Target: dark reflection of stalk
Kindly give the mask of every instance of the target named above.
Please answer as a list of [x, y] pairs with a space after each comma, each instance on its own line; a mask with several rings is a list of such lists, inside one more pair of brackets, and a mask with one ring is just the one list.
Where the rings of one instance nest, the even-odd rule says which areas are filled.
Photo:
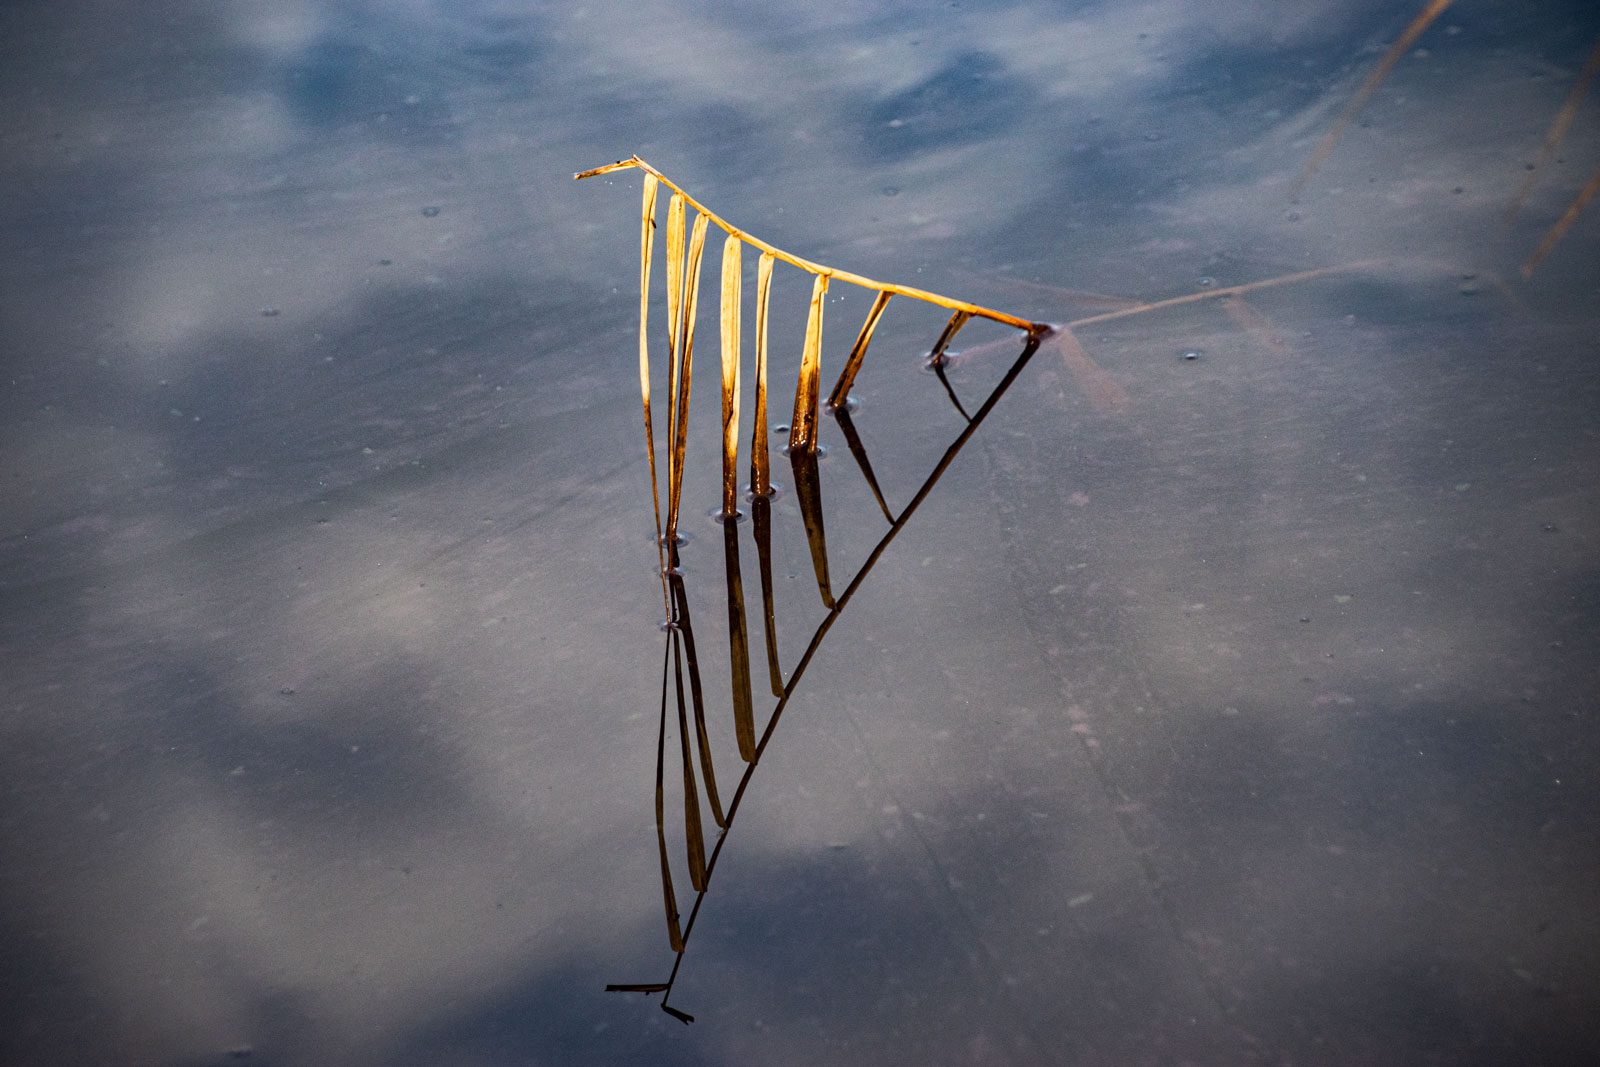
[[[1034, 355], [1041, 344], [1053, 331], [1038, 325], [1028, 334], [1024, 349], [978, 410], [973, 414], [887, 532], [874, 547], [850, 583], [836, 599], [817, 628], [796, 665], [787, 684], [780, 687], [779, 698], [732, 797], [724, 826], [705, 864], [703, 881], [696, 884], [697, 896], [682, 930], [681, 944], [687, 944], [732, 823], [761, 758], [774, 735], [781, 716], [828, 631], [884, 553], [982, 423]], [[606, 986], [609, 991], [663, 992], [662, 1009], [687, 1024], [693, 1017], [667, 1004], [685, 953], [675, 940], [676, 957], [666, 983], [622, 984]], [[752, 518], [761, 521], [765, 497], [756, 497]], [[669, 892], [669, 919], [676, 917], [670, 898], [670, 884], [664, 860], [662, 873]], [[674, 575], [674, 588], [681, 600], [681, 579]], [[680, 730], [685, 727], [680, 684]], [[660, 763], [658, 746], [658, 811], [660, 806]], [[767, 597], [767, 615], [771, 618], [771, 599]], [[665, 857], [664, 829], [660, 836]], [[759, 546], [761, 542], [760, 526], [756, 526]], [[796, 470], [798, 484], [801, 472]]]
[[821, 500], [820, 480], [815, 449], [790, 449], [791, 467], [794, 475], [796, 496], [802, 515], [820, 594], [824, 606], [831, 610], [836, 605], [829, 584], [828, 563]]
[[671, 632], [676, 688], [676, 697], [682, 764], [686, 846], [691, 885], [696, 891], [703, 892], [707, 883], [704, 838], [698, 793], [691, 756], [684, 692], [681, 646], [678, 630]]
[[779, 661], [775, 617], [771, 549], [771, 500], [765, 493], [756, 493], [752, 503], [752, 530], [757, 550], [759, 572], [762, 595], [766, 645], [772, 694], [777, 698], [783, 695], [784, 685]]
[[668, 657], [672, 643], [669, 637], [664, 650], [655, 791], [655, 805], [664, 899], [670, 944], [674, 952], [681, 953], [684, 949], [684, 940], [681, 932], [679, 915], [672, 883], [666, 837], [664, 811], [664, 753], [667, 703]]
[[[715, 821], [719, 827], [726, 825], [715, 781], [705, 715], [705, 705], [689, 610], [682, 577], [678, 570], [677, 552], [674, 547], [671, 557], [673, 564], [669, 578], [674, 604], [674, 635], [680, 635], [689, 670], [689, 679], [701, 767], [706, 786], [707, 796]], [[689, 764], [687, 731], [683, 738], [686, 781], [686, 789], [691, 784], [692, 770]], [[683, 687], [680, 673], [678, 685], [681, 717], [683, 705]]]
[[727, 517], [724, 521], [724, 534], [729, 624], [732, 704], [738, 747], [741, 758], [749, 763], [755, 759], [755, 744], [748, 641], [738, 543], [737, 522]]
[[894, 518], [887, 504], [873, 472], [864, 447], [854, 426], [847, 406], [840, 405], [832, 408], [832, 413], [844, 434], [849, 447], [887, 520], [893, 524]]
[[930, 367], [943, 386], [950, 400], [958, 412], [970, 423], [974, 417], [967, 413], [956, 394], [952, 385], [946, 375], [943, 361], [929, 363]]
[[970, 423], [973, 419], [963, 407], [945, 373], [944, 369], [947, 362], [946, 351], [956, 335], [970, 318], [970, 312], [958, 311], [952, 315], [926, 360], [926, 366], [932, 369], [945, 389], [949, 398], [958, 412]]

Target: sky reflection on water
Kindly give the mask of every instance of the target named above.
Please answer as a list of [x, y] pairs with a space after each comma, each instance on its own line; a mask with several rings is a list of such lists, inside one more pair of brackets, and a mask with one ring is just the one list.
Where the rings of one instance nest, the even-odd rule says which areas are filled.
[[[1600, 162], [1594, 100], [1512, 227], [1501, 217], [1600, 27], [1589, 4], [1459, 0], [1402, 64], [1297, 204], [1287, 193], [1314, 144], [1412, 11], [1372, 2], [1212, 3], [697, 5], [153, 2], [134, 5], [12, 3], [0, 11], [3, 336], [0, 646], [8, 681], [1, 826], [6, 1062], [202, 1063], [1584, 1062], [1598, 1044], [1596, 868], [1596, 223], [1587, 215], [1527, 283], [1515, 270]], [[571, 173], [637, 152], [736, 224], [810, 259], [1049, 320], [1304, 270], [1379, 259], [1383, 265], [1251, 296], [1262, 330], [1210, 303], [1081, 329], [1078, 340], [1128, 402], [1097, 407], [1070, 359], [1036, 359], [840, 618], [759, 770], [674, 997], [700, 1018], [691, 1029], [602, 984], [651, 975], [665, 956], [650, 800], [661, 635], [635, 377], [636, 176], [573, 183]], [[907, 327], [873, 344], [857, 421], [887, 486], [915, 486], [957, 425]], [[823, 486], [841, 586], [880, 519], [831, 423]], [[816, 590], [791, 501], [778, 576], [789, 603]], [[685, 561], [716, 614], [719, 534], [693, 527]], [[805, 286], [780, 277], [773, 334], [798, 339]], [[702, 445], [686, 494], [697, 517], [716, 502], [715, 453]], [[835, 369], [861, 316], [839, 311], [823, 359]], [[960, 381], [990, 383], [1000, 370], [973, 359]], [[714, 390], [697, 385], [708, 441]]]

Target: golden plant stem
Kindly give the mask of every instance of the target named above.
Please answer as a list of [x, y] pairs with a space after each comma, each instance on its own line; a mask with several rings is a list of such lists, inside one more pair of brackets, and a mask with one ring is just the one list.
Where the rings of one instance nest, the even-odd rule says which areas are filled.
[[964, 310], [973, 315], [1027, 330], [1043, 325], [1003, 312], [927, 291], [875, 280], [856, 274], [812, 262], [782, 250], [734, 226], [701, 205], [652, 166], [637, 156], [575, 174], [574, 178], [579, 180], [630, 168], [637, 168], [655, 176], [726, 232], [753, 246], [810, 274], [825, 276], [865, 288], [907, 296], [954, 310]]
[[667, 391], [667, 428], [666, 441], [668, 468], [667, 483], [668, 504], [665, 536], [669, 556], [675, 539], [676, 512], [672, 502], [674, 498], [673, 488], [681, 479], [676, 451], [678, 406], [677, 399], [680, 368], [679, 345], [682, 317], [681, 310], [685, 216], [685, 201], [681, 195], [675, 194], [669, 200], [667, 224], [667, 256], [666, 275], [668, 384]]
[[947, 323], [926, 359], [927, 365], [931, 367], [941, 366], [944, 361], [946, 351], [956, 335], [969, 319], [971, 315], [958, 310]]
[[1442, 12], [1449, 7], [1453, 0], [1430, 0], [1425, 7], [1387, 51], [1379, 65], [1363, 84], [1355, 96], [1340, 115], [1332, 129], [1325, 135], [1292, 188], [1289, 199], [1297, 200], [1322, 164], [1331, 153], [1357, 115], [1368, 102], [1411, 45]]
[[766, 497], [770, 491], [770, 480], [767, 397], [768, 331], [768, 313], [772, 270], [775, 257], [768, 253], [763, 253], [758, 262], [757, 278], [756, 369], [756, 387], [752, 439], [750, 491], [755, 498]]
[[707, 224], [706, 215], [700, 214], [696, 219], [690, 239], [681, 310], [681, 330], [678, 347], [673, 454], [675, 466], [669, 489], [668, 524], [668, 538], [675, 541], [678, 523], [687, 439], [687, 423], [692, 382], [693, 347], [700, 275]]
[[815, 453], [817, 441], [816, 423], [820, 384], [820, 355], [825, 301], [829, 279], [824, 273], [815, 276], [810, 303], [802, 357], [802, 363], [797, 385], [790, 437], [790, 454], [800, 451]]
[[740, 307], [742, 296], [741, 241], [729, 234], [724, 243], [721, 280], [721, 321], [723, 464], [723, 518], [731, 522], [739, 513], [737, 497], [737, 447], [739, 426], [740, 376]]
[[657, 546], [665, 611], [670, 618], [671, 610], [666, 578], [666, 562], [652, 416], [647, 335], [650, 269], [652, 258], [658, 180], [652, 175], [645, 176], [642, 205], [639, 350], [639, 366], [650, 479], [655, 517]]
[[879, 291], [837, 382], [829, 397], [828, 404], [831, 409], [840, 410], [846, 406], [849, 391], [864, 359], [867, 349], [878, 322], [888, 302], [893, 294], [887, 291]]

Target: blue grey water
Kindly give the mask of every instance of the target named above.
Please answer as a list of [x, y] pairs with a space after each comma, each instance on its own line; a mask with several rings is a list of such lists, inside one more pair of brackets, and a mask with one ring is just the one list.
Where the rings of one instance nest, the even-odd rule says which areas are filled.
[[[1296, 177], [1421, 0], [801, 4], [61, 0], [0, 5], [0, 664], [0, 1063], [25, 1065], [1020, 1064], [1585, 1064], [1600, 1053], [1600, 222], [1587, 212], [1528, 278], [1518, 270], [1600, 165], [1600, 91], [1593, 87], [1513, 220], [1507, 213], [1600, 32], [1589, 1], [1458, 0], [1417, 41], [1297, 198]], [[748, 232], [813, 261], [1052, 322], [1326, 268], [1325, 275], [1085, 325], [1036, 355], [840, 615], [799, 685], [728, 834], [672, 995], [692, 1027], [605, 983], [662, 981], [670, 969], [653, 811], [663, 614], [637, 374], [639, 172], [571, 176], [635, 152]], [[888, 498], [899, 508], [964, 424], [919, 362], [942, 322], [896, 298], [856, 388], [856, 421]], [[740, 766], [727, 713], [713, 319], [705, 316], [696, 385], [682, 561], [702, 640], [724, 800]], [[886, 525], [829, 418], [821, 471], [834, 591], [848, 584]], [[777, 624], [787, 670], [822, 612], [794, 493], [775, 501]], [[774, 424], [787, 423], [809, 279], [780, 265], [773, 303]], [[822, 361], [836, 373], [866, 305], [836, 282]], [[1010, 358], [971, 349], [950, 380], [980, 399]], [[747, 523], [744, 589], [760, 611]]]

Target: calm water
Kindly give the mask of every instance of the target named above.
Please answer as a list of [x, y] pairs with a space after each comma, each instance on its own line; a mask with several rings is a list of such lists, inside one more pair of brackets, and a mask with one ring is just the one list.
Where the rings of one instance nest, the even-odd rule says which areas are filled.
[[[14, 1064], [1583, 1064], [1600, 1051], [1600, 363], [1597, 217], [1586, 214], [1528, 280], [1517, 269], [1600, 164], [1600, 98], [1592, 91], [1514, 222], [1505, 214], [1600, 31], [1592, 4], [1458, 0], [1403, 60], [1296, 203], [1289, 191], [1315, 146], [1414, 12], [1410, 2], [1177, 3], [819, 5], [183, 2], [9, 4], [0, 9], [0, 171], [9, 194], [0, 239], [0, 654], [5, 665], [0, 824], [0, 1061]], [[637, 152], [735, 224], [807, 258], [1050, 322], [1327, 267], [1328, 276], [1078, 327], [1082, 351], [1041, 350], [871, 573], [818, 650], [741, 804], [671, 997], [692, 1027], [605, 983], [662, 981], [669, 972], [653, 805], [662, 615], [637, 388], [638, 173], [572, 182], [573, 172]], [[943, 318], [895, 303], [858, 383], [856, 423], [890, 503], [900, 508], [964, 424], [919, 362]], [[706, 316], [685, 505], [684, 579], [696, 610], [724, 794], [740, 768], [728, 718], [712, 320]], [[886, 526], [832, 419], [820, 468], [833, 591], [845, 588]], [[774, 502], [776, 625], [787, 670], [824, 613], [793, 488]], [[780, 266], [773, 303], [774, 423], [787, 423], [809, 281]], [[866, 307], [836, 286], [822, 359], [830, 383]], [[1010, 357], [979, 352], [950, 370], [957, 392], [982, 399]], [[760, 611], [748, 523], [743, 582]]]

